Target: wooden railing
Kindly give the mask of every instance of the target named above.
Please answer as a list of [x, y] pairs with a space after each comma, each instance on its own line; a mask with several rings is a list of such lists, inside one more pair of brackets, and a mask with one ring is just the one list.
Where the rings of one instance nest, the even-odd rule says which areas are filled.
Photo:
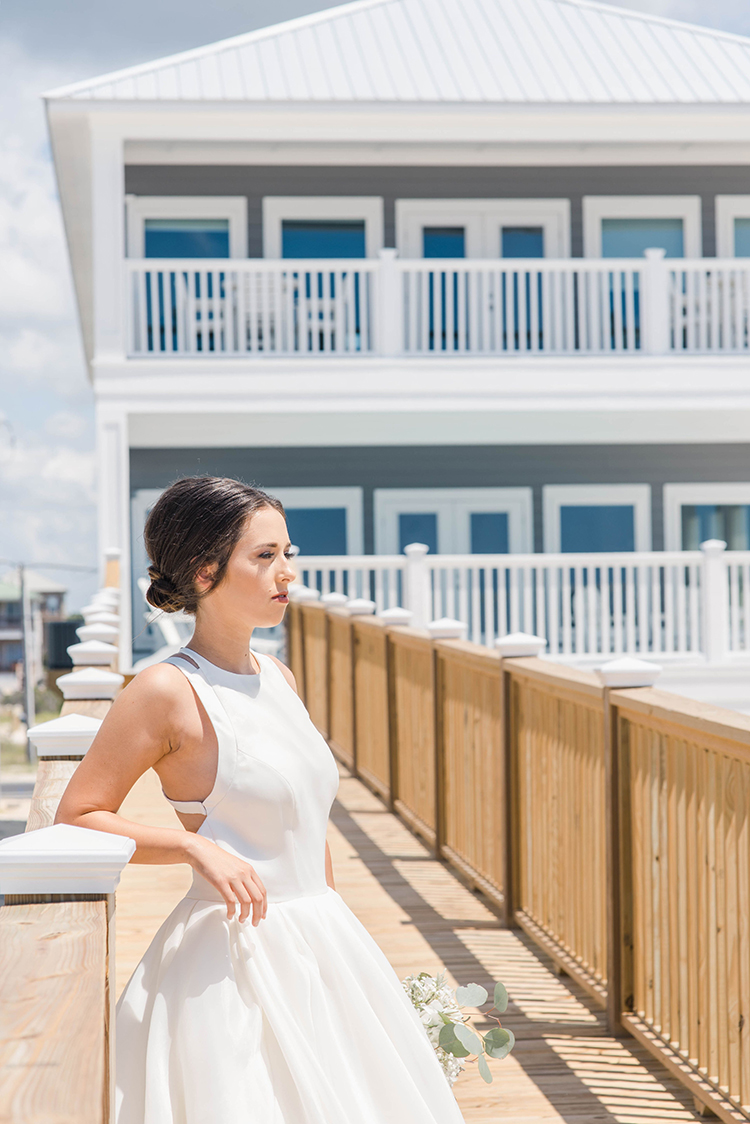
[[300, 688], [304, 698], [312, 664], [314, 692], [328, 682], [327, 725], [319, 725], [337, 755], [498, 910], [508, 925], [519, 926], [604, 1007], [613, 1035], [633, 1034], [723, 1121], [750, 1120], [750, 718], [647, 688], [619, 689], [616, 680], [536, 658], [507, 658], [461, 640], [433, 640], [428, 633], [316, 604], [292, 603], [287, 611], [292, 662], [301, 671]]
[[[48, 1124], [52, 1121], [74, 1121], [78, 1124], [109, 1124], [114, 1118], [112, 1057], [114, 1000], [114, 886], [134, 847], [132, 841], [98, 832], [52, 824], [64, 789], [89, 745], [123, 678], [99, 666], [90, 668], [80, 661], [74, 672], [58, 681], [66, 698], [59, 718], [35, 728], [31, 736], [40, 757], [25, 835], [0, 843], [0, 892], [6, 893], [0, 913], [0, 1118], [10, 1124]], [[106, 580], [114, 586], [119, 579], [113, 557], [108, 558]], [[105, 593], [106, 608], [115, 608]]]

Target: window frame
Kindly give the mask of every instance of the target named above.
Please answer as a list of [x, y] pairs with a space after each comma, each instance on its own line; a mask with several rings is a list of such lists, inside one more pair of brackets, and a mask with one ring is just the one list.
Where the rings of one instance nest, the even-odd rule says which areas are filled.
[[363, 499], [363, 489], [357, 486], [345, 487], [276, 487], [263, 485], [263, 490], [279, 499], [286, 508], [346, 508], [346, 526], [347, 555], [360, 555], [364, 554]]
[[[489, 488], [387, 488], [374, 490], [373, 501], [375, 554], [398, 554], [398, 516], [408, 503], [415, 511], [436, 512], [438, 516], [438, 549], [446, 533], [441, 534], [441, 505], [450, 525], [448, 536], [455, 542], [462, 538], [470, 546], [470, 511], [507, 512], [509, 554], [529, 553], [533, 552], [533, 493], [531, 487]], [[462, 549], [443, 552], [438, 553], [466, 553]], [[463, 504], [463, 511], [456, 510], [458, 504]]]
[[229, 224], [229, 258], [247, 258], [248, 245], [247, 236], [247, 198], [243, 196], [145, 196], [127, 195], [125, 199], [126, 205], [126, 241], [128, 258], [145, 259], [145, 219], [227, 219]]
[[632, 506], [634, 510], [634, 554], [652, 550], [651, 514], [652, 506], [652, 492], [650, 484], [608, 484], [602, 485], [585, 484], [581, 485], [544, 485], [542, 496], [544, 553], [561, 554], [561, 536], [560, 515], [562, 506], [602, 506], [615, 505]]
[[382, 197], [358, 196], [265, 196], [262, 201], [263, 257], [277, 260], [282, 258], [282, 224], [284, 220], [298, 221], [303, 220], [319, 221], [344, 220], [365, 221], [365, 256], [369, 259], [378, 257], [383, 246], [384, 230], [384, 202]]
[[644, 218], [649, 219], [676, 218], [683, 220], [683, 258], [670, 260], [694, 259], [702, 257], [702, 224], [701, 197], [697, 195], [673, 196], [668, 195], [658, 196], [583, 196], [583, 258], [602, 259], [602, 219], [631, 219]]
[[663, 493], [664, 531], [665, 550], [682, 551], [682, 526], [681, 507], [687, 505], [750, 506], [750, 483], [737, 482], [715, 483], [698, 482], [694, 483], [664, 484]]
[[423, 260], [421, 230], [422, 226], [463, 226], [466, 230], [466, 259], [514, 260], [501, 258], [499, 242], [496, 253], [490, 252], [495, 225], [540, 226], [544, 229], [545, 258], [557, 259], [570, 257], [570, 200], [566, 198], [546, 198], [542, 199], [397, 199], [395, 204], [396, 226], [396, 242], [400, 257], [412, 260]]
[[739, 218], [750, 219], [750, 195], [717, 195], [715, 201], [716, 241], [716, 257], [721, 258], [727, 258], [742, 261], [750, 261], [748, 258], [736, 258], [735, 249], [735, 238], [734, 219]]

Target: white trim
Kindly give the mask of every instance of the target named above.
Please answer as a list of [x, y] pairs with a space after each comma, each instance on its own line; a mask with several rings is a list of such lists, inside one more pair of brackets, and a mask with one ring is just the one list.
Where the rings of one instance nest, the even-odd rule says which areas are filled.
[[683, 505], [750, 505], [750, 483], [731, 482], [729, 483], [709, 483], [665, 484], [663, 497], [665, 550], [681, 550], [682, 532], [681, 509]]
[[715, 200], [716, 210], [716, 256], [720, 258], [735, 258], [735, 228], [734, 219], [739, 218], [750, 218], [750, 195], [717, 195]]
[[383, 197], [347, 196], [309, 196], [303, 197], [281, 196], [265, 196], [262, 202], [263, 230], [263, 253], [266, 258], [279, 259], [282, 255], [282, 221], [287, 220], [363, 220], [365, 224], [365, 253], [367, 258], [376, 258], [383, 245]]
[[363, 522], [363, 496], [361, 487], [313, 487], [277, 488], [263, 484], [263, 490], [279, 499], [285, 507], [294, 508], [342, 507], [346, 509], [346, 522], [347, 554], [360, 555], [364, 553]]
[[398, 514], [420, 512], [437, 514], [439, 553], [470, 553], [470, 514], [474, 512], [503, 512], [508, 514], [509, 548], [510, 553], [527, 553], [533, 551], [533, 512], [532, 489], [527, 487], [512, 488], [414, 488], [374, 489], [374, 519], [375, 553], [380, 554], [399, 554], [398, 531]]
[[634, 551], [651, 551], [651, 486], [644, 484], [587, 485], [544, 485], [543, 490], [543, 515], [544, 551], [548, 553], [559, 553], [561, 548], [560, 521], [560, 510], [562, 506], [613, 505], [632, 506], [634, 510]]
[[145, 219], [227, 219], [229, 223], [229, 257], [234, 258], [247, 258], [247, 200], [245, 196], [138, 196], [130, 194], [125, 197], [126, 205], [128, 257], [145, 258]]
[[551, 199], [398, 199], [395, 204], [396, 224], [396, 243], [401, 257], [415, 259], [422, 258], [422, 241], [421, 232], [423, 225], [465, 226], [466, 232], [466, 258], [500, 258], [500, 227], [506, 225], [537, 225], [543, 227], [545, 258], [566, 258], [570, 256], [570, 202], [568, 198]]
[[684, 196], [583, 196], [583, 252], [585, 258], [602, 258], [602, 243], [601, 228], [603, 219], [652, 218], [681, 218], [683, 222], [683, 245], [685, 258], [697, 258], [702, 256], [701, 210], [701, 197], [696, 195]]

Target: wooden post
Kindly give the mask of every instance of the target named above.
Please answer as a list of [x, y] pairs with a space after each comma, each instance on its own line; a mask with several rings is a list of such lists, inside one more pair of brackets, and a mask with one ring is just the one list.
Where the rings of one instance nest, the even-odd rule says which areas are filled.
[[629, 813], [629, 764], [627, 748], [621, 744], [618, 709], [611, 702], [611, 690], [621, 688], [652, 687], [661, 671], [660, 666], [645, 661], [626, 657], [605, 663], [598, 673], [604, 687], [603, 697], [605, 814], [606, 924], [607, 989], [606, 1009], [609, 1034], [623, 1038], [629, 1033], [622, 1024], [622, 1013], [632, 1008], [632, 854], [631, 821]]
[[445, 841], [445, 757], [444, 734], [444, 678], [442, 672], [442, 663], [438, 647], [434, 642], [433, 636], [432, 655], [433, 697], [434, 709], [435, 796], [435, 839], [434, 852], [437, 859], [443, 858], [442, 848]]
[[511, 669], [513, 663], [501, 657], [500, 664], [500, 681], [502, 725], [501, 767], [502, 771], [502, 796], [504, 804], [503, 827], [503, 917], [506, 928], [518, 928], [515, 914], [517, 901], [518, 813], [516, 797], [517, 789], [517, 768], [516, 729], [513, 711], [513, 689]]

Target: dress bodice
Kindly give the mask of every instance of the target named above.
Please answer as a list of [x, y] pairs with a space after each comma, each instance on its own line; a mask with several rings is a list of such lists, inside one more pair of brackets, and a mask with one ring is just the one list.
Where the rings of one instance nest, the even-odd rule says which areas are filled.
[[[266, 888], [269, 903], [325, 892], [325, 844], [327, 821], [339, 781], [337, 765], [327, 744], [312, 722], [306, 708], [271, 657], [253, 652], [261, 672], [254, 674], [238, 674], [222, 670], [188, 647], [164, 661], [180, 668], [202, 704], [214, 728], [218, 745], [217, 772], [213, 789], [203, 802], [170, 801], [179, 811], [205, 814], [199, 833], [252, 864]], [[189, 897], [222, 901], [219, 892], [195, 871]]]

